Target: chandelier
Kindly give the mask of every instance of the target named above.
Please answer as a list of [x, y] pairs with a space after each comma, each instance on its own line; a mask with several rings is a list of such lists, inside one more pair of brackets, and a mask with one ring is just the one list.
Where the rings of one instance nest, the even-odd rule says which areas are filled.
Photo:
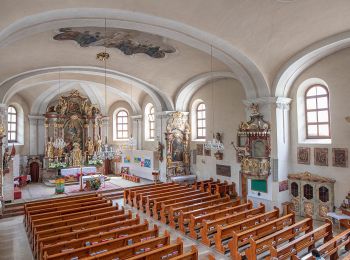
[[[205, 143], [204, 146], [206, 150], [212, 150], [215, 152], [220, 152], [224, 151], [224, 145], [221, 141], [221, 134], [217, 132], [215, 136], [213, 132], [213, 139], [211, 142], [210, 140]], [[212, 110], [213, 108], [212, 116], [213, 124], [212, 126], [214, 131], [215, 124], [214, 119], [215, 121], [215, 117], [214, 113], [215, 109], [214, 100], [214, 92], [213, 73], [213, 63], [212, 44], [211, 47], [211, 58], [210, 62], [211, 70], [210, 68], [211, 73], [212, 87], [212, 96], [211, 94], [212, 100]]]

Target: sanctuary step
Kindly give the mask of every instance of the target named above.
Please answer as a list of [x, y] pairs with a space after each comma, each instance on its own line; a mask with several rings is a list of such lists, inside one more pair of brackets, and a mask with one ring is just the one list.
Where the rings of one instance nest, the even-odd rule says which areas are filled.
[[3, 211], [3, 215], [0, 215], [0, 218], [5, 218], [22, 215], [24, 214], [24, 203], [8, 203], [10, 204], [5, 204], [4, 210]]

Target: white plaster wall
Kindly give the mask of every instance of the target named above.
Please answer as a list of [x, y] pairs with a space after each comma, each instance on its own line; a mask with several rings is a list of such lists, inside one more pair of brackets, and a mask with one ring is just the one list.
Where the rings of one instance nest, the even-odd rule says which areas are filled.
[[[350, 190], [350, 169], [346, 168], [332, 167], [332, 148], [348, 148], [350, 151], [350, 124], [346, 122], [344, 118], [350, 115], [350, 85], [349, 87], [350, 77], [349, 69], [350, 63], [350, 49], [346, 49], [325, 58], [312, 66], [309, 69], [302, 73], [293, 86], [290, 97], [293, 99], [291, 106], [290, 116], [291, 120], [291, 141], [290, 172], [295, 172], [308, 171], [322, 176], [334, 178], [336, 180], [335, 187], [335, 206], [339, 206], [346, 195]], [[329, 87], [330, 95], [330, 106], [331, 132], [332, 140], [331, 144], [298, 144], [296, 95], [298, 86], [304, 81], [310, 78], [319, 78], [325, 81]], [[329, 165], [328, 167], [314, 165], [314, 154], [313, 147], [329, 148], [329, 154], [328, 159]], [[311, 164], [307, 165], [297, 164], [297, 147], [311, 147]]]
[[[142, 139], [141, 137], [142, 143], [142, 149], [151, 151], [155, 150], [157, 142], [155, 141], [151, 141], [145, 140], [145, 120], [147, 120], [147, 118], [145, 118], [145, 108], [148, 103], [152, 103], [154, 106], [154, 104], [150, 96], [148, 95], [147, 94], [142, 102], [142, 118], [141, 129], [142, 129], [141, 133]], [[155, 135], [159, 134], [160, 122], [161, 121], [156, 118], [155, 128]], [[161, 111], [157, 111], [155, 106], [155, 112], [156, 114]], [[165, 129], [162, 129], [164, 136], [164, 133]]]
[[[205, 85], [195, 93], [191, 100], [189, 110], [191, 110], [193, 102], [198, 99], [203, 100], [206, 105], [207, 117], [207, 140], [212, 139], [213, 131], [223, 133], [223, 142], [225, 147], [223, 160], [218, 160], [213, 156], [197, 156], [197, 160], [196, 164], [192, 169], [197, 175], [199, 180], [211, 178], [236, 182], [238, 192], [240, 188], [239, 177], [240, 164], [236, 163], [236, 153], [231, 144], [232, 140], [236, 143], [237, 130], [240, 123], [246, 119], [245, 107], [242, 101], [245, 99], [245, 93], [240, 83], [233, 79], [222, 79]], [[216, 164], [229, 165], [231, 166], [231, 178], [216, 175]], [[196, 145], [204, 142], [200, 142], [193, 140], [191, 143], [191, 149], [196, 149]], [[214, 93], [213, 95], [212, 85], [214, 85]], [[213, 129], [213, 123], [215, 123], [215, 127]]]

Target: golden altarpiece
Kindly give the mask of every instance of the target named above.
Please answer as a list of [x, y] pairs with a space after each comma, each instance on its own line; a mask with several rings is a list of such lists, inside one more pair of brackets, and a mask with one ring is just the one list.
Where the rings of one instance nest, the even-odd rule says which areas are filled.
[[237, 135], [237, 147], [235, 147], [238, 161], [241, 162], [241, 186], [242, 198], [247, 199], [247, 179], [262, 181], [265, 182], [267, 188], [267, 180], [270, 174], [270, 155], [271, 151], [270, 136], [271, 132], [269, 123], [265, 121], [263, 115], [259, 112], [257, 103], [250, 106], [251, 111], [250, 120], [246, 122], [241, 122]]
[[190, 148], [189, 144], [190, 132], [190, 127], [188, 123], [188, 117], [185, 113], [179, 112], [174, 112], [170, 117], [167, 122], [165, 137], [166, 143], [166, 175], [167, 181], [171, 181], [172, 177], [176, 177], [181, 176], [190, 175]]
[[297, 215], [304, 216], [309, 215], [318, 220], [323, 220], [327, 217], [327, 213], [333, 211], [334, 205], [334, 186], [335, 180], [333, 179], [320, 176], [312, 174], [308, 172], [303, 173], [289, 174], [288, 177], [288, 181], [290, 200], [292, 203], [292, 210], [295, 211]]
[[[64, 161], [69, 166], [78, 166], [85, 160], [92, 156], [97, 150], [101, 149], [102, 142], [101, 139], [101, 131], [102, 119], [103, 117], [98, 107], [90, 102], [88, 98], [83, 96], [77, 91], [77, 90], [73, 90], [68, 96], [60, 96], [58, 99], [48, 106], [45, 116], [45, 158], [50, 161]], [[73, 162], [73, 154], [77, 154], [80, 153], [80, 161]], [[61, 144], [57, 146], [57, 140], [61, 140]]]

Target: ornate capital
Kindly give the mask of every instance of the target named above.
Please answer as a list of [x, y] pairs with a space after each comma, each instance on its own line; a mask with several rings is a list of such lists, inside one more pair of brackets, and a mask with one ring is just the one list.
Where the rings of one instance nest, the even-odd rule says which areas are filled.
[[287, 112], [290, 108], [290, 104], [292, 100], [293, 99], [281, 97], [278, 97], [276, 101], [276, 106], [278, 109], [287, 110]]

